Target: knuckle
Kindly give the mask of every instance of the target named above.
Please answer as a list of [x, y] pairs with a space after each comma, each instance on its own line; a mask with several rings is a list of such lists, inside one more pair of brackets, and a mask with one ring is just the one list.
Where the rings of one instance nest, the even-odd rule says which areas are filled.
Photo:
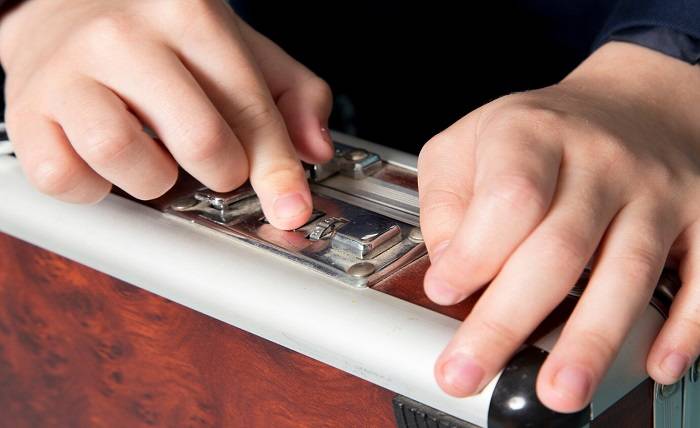
[[[680, 319], [680, 322], [682, 326], [682, 330], [688, 334], [688, 337], [700, 338], [700, 309], [692, 316], [685, 316]], [[700, 344], [698, 346], [700, 349]]]
[[332, 90], [328, 83], [324, 80], [314, 75], [306, 82], [309, 92], [315, 94], [319, 99], [324, 100], [331, 100], [333, 95]]
[[568, 118], [567, 113], [552, 108], [540, 106], [535, 106], [521, 102], [493, 109], [487, 120], [481, 122], [500, 129], [521, 130], [526, 130], [529, 132], [534, 132], [539, 135], [555, 133], [562, 129]]
[[[446, 155], [448, 148], [453, 147], [454, 137], [450, 132], [443, 131], [429, 139], [423, 146], [420, 151], [418, 156], [417, 167], [419, 171], [425, 171], [428, 166], [437, 164], [441, 164], [441, 161]], [[418, 174], [419, 185], [421, 182], [422, 174]]]
[[99, 53], [110, 52], [110, 50], [127, 45], [131, 42], [134, 32], [133, 20], [128, 14], [124, 13], [113, 12], [94, 17], [89, 22], [85, 24], [81, 37], [91, 43], [90, 45], [94, 51]]
[[198, 19], [205, 18], [212, 18], [214, 8], [211, 0], [190, 0], [186, 2], [178, 2], [177, 6], [168, 11], [170, 16], [175, 19], [175, 22], [180, 23], [190, 23], [194, 17]]
[[682, 337], [690, 339], [690, 343], [694, 345], [694, 350], [696, 353], [700, 352], [700, 301], [691, 301], [687, 298], [683, 303], [683, 305], [673, 306], [671, 308], [671, 316], [669, 322], [673, 322], [675, 325], [674, 327], [677, 332], [682, 332]]
[[612, 361], [616, 354], [619, 347], [613, 343], [608, 335], [601, 331], [588, 329], [589, 330], [584, 330], [576, 334], [576, 339], [582, 348], [590, 351], [590, 355], [595, 355], [596, 357], [606, 361]]
[[546, 197], [538, 178], [527, 174], [510, 174], [510, 175], [498, 177], [489, 184], [485, 190], [486, 196], [503, 202], [507, 209], [521, 210], [534, 206], [540, 212], [544, 212], [547, 207]]
[[226, 145], [231, 143], [232, 134], [226, 123], [218, 118], [204, 120], [198, 124], [187, 132], [183, 133], [186, 137], [181, 141], [183, 154], [190, 160], [194, 162], [205, 162], [221, 155], [224, 151]]
[[547, 247], [547, 251], [553, 256], [570, 263], [582, 261], [587, 261], [590, 256], [590, 243], [588, 238], [570, 228], [568, 229], [545, 233], [543, 241]]
[[654, 284], [658, 278], [659, 271], [664, 262], [665, 258], [662, 253], [658, 248], [654, 248], [644, 245], [640, 245], [633, 248], [629, 249], [623, 254], [612, 256], [613, 261], [624, 269], [625, 273], [631, 284], [637, 284], [641, 286], [647, 287]]
[[283, 125], [281, 117], [274, 106], [264, 96], [255, 96], [250, 99], [234, 112], [234, 116], [235, 126], [237, 130], [247, 133], [255, 133], [264, 129], [270, 129], [274, 127]]
[[87, 133], [85, 144], [85, 156], [90, 162], [101, 166], [105, 166], [121, 160], [126, 156], [133, 153], [134, 149], [137, 149], [138, 142], [134, 135], [128, 132], [123, 132], [119, 130], [108, 131], [104, 130]]
[[251, 179], [257, 182], [265, 183], [266, 187], [275, 187], [280, 188], [289, 186], [304, 180], [304, 172], [300, 162], [291, 159], [287, 160], [278, 159], [267, 163], [263, 165], [256, 165], [251, 172]]
[[446, 145], [448, 145], [452, 142], [452, 138], [450, 133], [444, 131], [435, 135], [428, 140], [424, 145], [419, 155], [423, 155], [424, 156], [429, 155], [436, 150], [438, 150]]
[[485, 336], [492, 342], [503, 347], [512, 347], [517, 344], [519, 344], [523, 339], [519, 333], [512, 327], [506, 323], [500, 320], [489, 318], [480, 320], [478, 327], [484, 332]]
[[40, 163], [27, 172], [37, 189], [43, 193], [52, 196], [58, 196], [69, 193], [77, 187], [78, 183], [75, 175], [69, 165], [53, 160], [48, 160]]
[[455, 211], [463, 211], [466, 207], [467, 202], [465, 196], [451, 189], [430, 189], [430, 191], [419, 193], [420, 201], [420, 207], [421, 213], [434, 212], [442, 212], [446, 211], [450, 212]]

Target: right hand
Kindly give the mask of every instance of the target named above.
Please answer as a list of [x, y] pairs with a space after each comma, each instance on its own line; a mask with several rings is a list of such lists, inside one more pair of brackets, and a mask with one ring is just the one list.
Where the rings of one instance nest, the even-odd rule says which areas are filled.
[[[299, 158], [308, 162], [322, 162], [332, 157], [333, 150], [326, 126], [332, 100], [328, 85], [242, 21], [223, 0], [151, 1], [113, 0], [27, 0], [4, 15], [0, 27], [0, 60], [6, 71], [6, 125], [21, 164], [31, 182], [43, 192], [69, 202], [90, 203], [102, 199], [114, 184], [138, 199], [156, 199], [171, 187], [177, 179], [178, 164], [210, 189], [230, 192], [249, 178], [272, 225], [289, 230], [305, 223], [312, 210], [310, 193]], [[144, 132], [144, 125], [155, 131], [163, 145]]]

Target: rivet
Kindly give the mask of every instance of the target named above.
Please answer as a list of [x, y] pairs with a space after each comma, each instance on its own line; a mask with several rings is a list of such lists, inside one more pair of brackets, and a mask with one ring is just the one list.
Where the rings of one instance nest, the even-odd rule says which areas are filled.
[[368, 157], [368, 153], [366, 151], [362, 150], [353, 150], [345, 154], [345, 158], [349, 160], [357, 162], [362, 160]]
[[191, 197], [184, 197], [177, 200], [171, 204], [170, 208], [176, 211], [184, 211], [196, 205], [199, 201]]
[[366, 277], [370, 275], [375, 272], [375, 267], [372, 263], [368, 262], [361, 262], [355, 264], [351, 266], [347, 269], [347, 273], [355, 277]]
[[424, 242], [424, 238], [423, 238], [421, 229], [417, 227], [415, 227], [410, 230], [408, 237], [412, 242], [420, 243]]

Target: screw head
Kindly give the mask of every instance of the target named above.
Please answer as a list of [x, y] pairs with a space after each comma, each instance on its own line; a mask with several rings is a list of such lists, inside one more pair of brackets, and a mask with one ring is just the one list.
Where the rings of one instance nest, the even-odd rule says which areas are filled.
[[372, 263], [368, 262], [360, 262], [350, 266], [347, 270], [347, 273], [355, 277], [366, 277], [370, 275], [375, 272], [375, 267]]
[[349, 160], [357, 162], [362, 160], [368, 157], [368, 153], [365, 150], [357, 149], [349, 152], [345, 154], [345, 158]]
[[410, 230], [408, 237], [409, 239], [410, 240], [414, 242], [419, 243], [425, 242], [420, 228], [416, 227], [415, 227]]

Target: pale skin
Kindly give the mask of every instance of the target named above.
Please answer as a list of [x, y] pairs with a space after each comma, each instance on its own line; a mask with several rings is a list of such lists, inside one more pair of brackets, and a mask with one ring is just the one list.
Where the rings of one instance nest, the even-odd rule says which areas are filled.
[[[419, 156], [421, 224], [432, 262], [425, 280], [425, 292], [438, 304], [454, 304], [485, 287], [479, 302], [435, 364], [437, 383], [449, 394], [466, 397], [479, 391], [499, 371], [522, 342], [567, 293], [590, 259], [593, 264], [593, 278], [539, 374], [536, 392], [545, 405], [566, 413], [585, 407], [630, 328], [645, 307], [663, 266], [670, 260], [678, 264], [683, 285], [646, 361], [648, 373], [664, 385], [678, 380], [700, 351], [700, 68], [632, 44], [609, 43], [600, 48], [558, 85], [503, 97], [472, 112], [427, 143]], [[29, 0], [3, 17], [0, 27], [0, 59], [6, 71], [7, 127], [26, 175], [41, 191], [68, 202], [93, 203], [103, 198], [114, 184], [141, 200], [159, 197], [175, 183], [178, 165], [208, 186], [219, 191], [233, 190], [249, 177], [272, 224], [286, 230], [302, 225], [311, 213], [311, 200], [300, 161], [321, 162], [333, 156], [326, 125], [331, 103], [330, 91], [324, 82], [246, 24], [220, 0], [169, 1]], [[162, 144], [143, 131], [143, 124], [154, 130]]]

